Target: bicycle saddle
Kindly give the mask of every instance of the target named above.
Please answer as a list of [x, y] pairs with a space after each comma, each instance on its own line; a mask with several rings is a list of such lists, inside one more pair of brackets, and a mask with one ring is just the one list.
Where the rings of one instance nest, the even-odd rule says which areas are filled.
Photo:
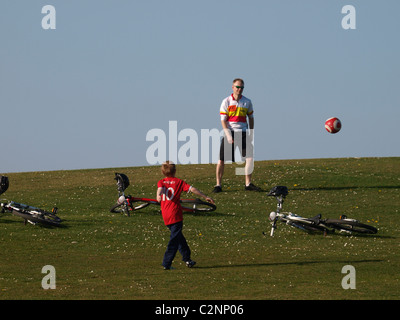
[[286, 197], [288, 194], [288, 188], [285, 186], [276, 186], [272, 188], [267, 195], [268, 196], [281, 196]]
[[9, 180], [7, 176], [0, 176], [0, 195], [6, 191], [8, 189], [9, 185]]
[[320, 222], [322, 215], [320, 214], [319, 214], [314, 217], [308, 219], [310, 220], [317, 224]]
[[129, 179], [125, 174], [119, 173], [115, 173], [115, 178], [113, 179], [117, 180], [117, 183], [118, 191], [123, 192], [130, 184]]

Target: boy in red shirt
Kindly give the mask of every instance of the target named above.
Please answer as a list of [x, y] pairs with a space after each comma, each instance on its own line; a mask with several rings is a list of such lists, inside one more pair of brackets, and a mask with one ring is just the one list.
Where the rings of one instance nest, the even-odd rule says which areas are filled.
[[214, 204], [214, 200], [206, 196], [199, 190], [180, 179], [175, 177], [176, 169], [175, 165], [170, 161], [166, 161], [162, 166], [161, 170], [165, 178], [158, 181], [157, 200], [161, 205], [161, 209], [164, 222], [171, 232], [170, 239], [164, 256], [162, 266], [163, 264], [165, 270], [171, 269], [172, 262], [178, 249], [182, 256], [182, 259], [185, 263], [187, 267], [191, 268], [196, 262], [190, 259], [191, 251], [182, 232], [183, 224], [183, 214], [180, 199], [181, 192], [191, 192], [206, 199], [208, 201]]

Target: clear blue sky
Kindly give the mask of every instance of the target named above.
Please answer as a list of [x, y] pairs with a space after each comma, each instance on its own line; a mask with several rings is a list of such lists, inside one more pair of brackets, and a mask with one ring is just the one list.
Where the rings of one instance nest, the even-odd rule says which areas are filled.
[[[7, 1], [0, 2], [0, 108], [1, 130], [0, 173], [148, 165], [145, 152], [152, 143], [145, 140], [148, 130], [159, 128], [168, 132], [169, 121], [177, 121], [179, 131], [189, 127], [200, 134], [201, 129], [221, 129], [219, 109], [222, 100], [231, 93], [231, 81], [237, 77], [245, 78], [245, 94], [255, 104], [255, 160], [345, 157], [372, 157], [399, 156], [400, 82], [400, 0], [372, 0], [323, 1], [319, 0], [206, 0], [200, 1], [182, 0], [110, 1], [45, 0]], [[43, 30], [41, 23], [44, 16], [41, 11], [44, 5], [53, 5], [56, 10], [56, 30]], [[342, 29], [342, 7], [349, 4], [356, 8], [356, 30]], [[339, 117], [344, 125], [340, 133], [333, 135], [324, 130], [324, 120], [333, 116]]]

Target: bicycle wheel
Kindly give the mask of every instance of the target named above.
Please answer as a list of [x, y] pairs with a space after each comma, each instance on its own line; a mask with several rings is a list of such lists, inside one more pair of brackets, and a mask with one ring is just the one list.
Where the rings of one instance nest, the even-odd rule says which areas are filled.
[[296, 221], [289, 224], [291, 225], [298, 228], [303, 230], [304, 231], [312, 233], [326, 232], [329, 231], [328, 229], [323, 226], [318, 225], [310, 223], [311, 224], [304, 222]]
[[155, 199], [141, 198], [140, 198], [133, 197], [129, 198], [130, 203], [133, 210], [138, 210], [146, 207], [151, 204], [153, 204], [159, 206], [160, 204]]
[[157, 201], [149, 199], [145, 199], [133, 198], [130, 199], [126, 198], [131, 201], [125, 201], [121, 203], [118, 203], [111, 207], [110, 212], [117, 213], [123, 213], [127, 215], [128, 216], [130, 216], [131, 211], [134, 211], [139, 210], [148, 206], [154, 202], [158, 203], [157, 202]]
[[37, 223], [46, 225], [51, 226], [59, 226], [62, 220], [57, 216], [53, 213], [40, 209], [32, 210], [21, 210], [18, 208], [13, 208], [12, 214], [13, 214], [31, 222], [35, 224]]
[[355, 220], [345, 219], [336, 220], [334, 219], [327, 219], [324, 223], [328, 226], [338, 230], [344, 230], [352, 232], [367, 234], [376, 234], [378, 230], [375, 227], [361, 223]]
[[132, 210], [128, 204], [124, 202], [125, 203], [118, 203], [113, 206], [110, 208], [110, 212], [115, 213], [121, 213], [126, 214], [129, 218], [130, 214], [131, 209]]
[[215, 210], [216, 210], [216, 206], [214, 204], [198, 199], [182, 199], [184, 200], [180, 200], [182, 207], [183, 210], [187, 212], [211, 212]]

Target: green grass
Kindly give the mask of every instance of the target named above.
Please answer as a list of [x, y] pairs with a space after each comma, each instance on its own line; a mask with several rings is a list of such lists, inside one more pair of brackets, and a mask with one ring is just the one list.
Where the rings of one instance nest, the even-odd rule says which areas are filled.
[[[164, 271], [161, 266], [162, 257], [169, 238], [169, 231], [163, 224], [158, 208], [149, 206], [130, 217], [109, 213], [109, 209], [118, 196], [113, 173], [117, 171], [127, 174], [132, 182], [127, 191], [131, 195], [155, 198], [157, 180], [161, 178], [160, 167], [138, 167], [111, 169], [15, 173], [9, 173], [10, 188], [0, 197], [49, 209], [55, 205], [59, 206], [59, 216], [64, 219], [63, 228], [46, 228], [29, 224], [25, 226], [20, 218], [6, 214], [0, 215], [0, 299], [282, 299], [400, 299], [399, 271], [400, 201], [400, 158], [353, 158], [345, 159], [280, 160], [256, 162], [252, 181], [267, 190], [276, 185], [287, 185], [290, 191], [283, 208], [307, 217], [322, 213], [323, 217], [335, 218], [343, 214], [379, 228], [378, 234], [365, 236], [324, 235], [311, 235], [281, 224], [273, 237], [263, 236], [262, 232], [271, 230], [266, 216], [276, 208], [276, 200], [261, 193], [243, 191], [244, 176], [235, 176], [235, 165], [227, 165], [224, 177], [224, 192], [214, 195], [210, 194], [215, 182], [215, 165], [180, 165], [176, 175], [216, 199], [217, 209], [213, 214], [184, 214], [184, 233], [192, 250], [192, 257], [198, 264], [190, 270], [184, 266], [178, 253], [173, 265], [176, 270]], [[56, 268], [56, 290], [44, 290], [41, 286], [43, 275], [41, 270], [47, 264]], [[356, 289], [344, 290], [340, 284], [344, 275], [341, 271], [346, 264], [356, 268]]]

